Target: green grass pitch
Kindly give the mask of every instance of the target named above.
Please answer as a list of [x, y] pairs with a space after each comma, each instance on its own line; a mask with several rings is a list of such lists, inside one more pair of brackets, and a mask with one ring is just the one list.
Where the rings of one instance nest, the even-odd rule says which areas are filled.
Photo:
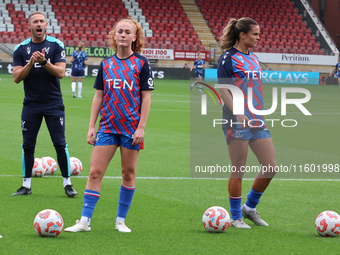
[[[340, 237], [332, 238], [320, 238], [314, 228], [314, 222], [317, 215], [324, 210], [333, 210], [340, 213], [340, 181], [292, 180], [273, 180], [257, 208], [262, 218], [269, 222], [269, 227], [258, 227], [247, 221], [253, 227], [249, 230], [230, 228], [223, 234], [211, 234], [204, 230], [201, 221], [203, 213], [208, 207], [215, 205], [223, 206], [229, 211], [227, 188], [227, 180], [219, 179], [190, 179], [190, 100], [189, 81], [167, 80], [155, 80], [155, 89], [152, 93], [152, 104], [145, 134], [145, 150], [141, 151], [137, 171], [136, 192], [125, 223], [133, 230], [130, 234], [120, 233], [114, 230], [118, 195], [121, 182], [119, 153], [114, 157], [103, 180], [101, 196], [92, 219], [92, 231], [88, 233], [69, 233], [63, 232], [56, 238], [42, 238], [37, 235], [33, 227], [33, 219], [40, 210], [49, 208], [57, 210], [64, 218], [64, 227], [72, 226], [81, 214], [84, 189], [89, 171], [90, 158], [92, 147], [86, 143], [91, 104], [94, 93], [93, 84], [95, 78], [84, 78], [82, 99], [72, 98], [70, 77], [60, 80], [66, 109], [66, 137], [70, 155], [78, 158], [82, 161], [84, 169], [80, 176], [72, 178], [72, 183], [79, 194], [77, 198], [70, 199], [65, 196], [59, 169], [53, 177], [33, 178], [32, 183], [32, 195], [19, 197], [10, 196], [22, 184], [21, 155], [21, 146], [22, 140], [20, 119], [23, 97], [23, 85], [14, 83], [11, 76], [2, 76], [0, 83], [0, 130], [2, 143], [0, 149], [0, 233], [3, 237], [0, 241], [0, 254], [210, 254], [214, 253], [231, 254], [338, 254], [340, 246]], [[279, 126], [270, 128], [274, 142], [278, 163], [287, 164], [319, 164], [324, 163], [339, 164], [340, 96], [339, 86], [303, 86], [311, 92], [312, 99], [306, 106], [314, 115], [309, 118], [297, 113], [286, 117], [299, 120], [299, 125], [294, 129], [286, 129]], [[57, 158], [46, 127], [44, 123], [38, 136], [35, 157], [49, 156]], [[248, 179], [243, 181], [243, 202], [251, 186], [252, 181]], [[270, 101], [272, 85], [265, 85], [264, 90], [265, 100]], [[220, 138], [224, 145], [224, 153], [227, 161], [227, 149], [222, 133]], [[249, 165], [255, 162], [254, 156], [249, 152]], [[200, 96], [196, 89], [193, 96], [198, 100]], [[287, 112], [299, 111], [292, 106]], [[265, 108], [271, 107], [266, 103]]]

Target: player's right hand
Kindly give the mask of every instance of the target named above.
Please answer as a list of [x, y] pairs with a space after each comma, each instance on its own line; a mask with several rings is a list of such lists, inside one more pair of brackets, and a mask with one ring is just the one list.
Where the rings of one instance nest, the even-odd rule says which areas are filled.
[[94, 145], [95, 141], [96, 133], [96, 131], [94, 127], [92, 129], [90, 126], [87, 136], [87, 143], [91, 145]]
[[248, 126], [249, 118], [245, 115], [237, 115], [236, 114], [237, 122], [241, 123], [244, 123], [244, 125], [242, 124], [242, 125], [240, 124], [243, 129], [247, 129], [250, 127]]
[[29, 65], [33, 66], [34, 64], [38, 62], [38, 61], [34, 55], [32, 53], [31, 59], [30, 57]]

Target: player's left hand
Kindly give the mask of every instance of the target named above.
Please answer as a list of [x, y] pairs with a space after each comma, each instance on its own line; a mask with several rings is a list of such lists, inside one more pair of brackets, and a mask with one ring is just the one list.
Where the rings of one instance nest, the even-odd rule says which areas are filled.
[[144, 140], [144, 129], [137, 128], [133, 136], [133, 140], [132, 145], [136, 145], [142, 143]]

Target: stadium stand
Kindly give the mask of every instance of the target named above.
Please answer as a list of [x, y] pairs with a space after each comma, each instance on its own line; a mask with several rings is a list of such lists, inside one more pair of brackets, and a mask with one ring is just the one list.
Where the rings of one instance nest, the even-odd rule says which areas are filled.
[[[0, 0], [0, 42], [16, 44], [31, 35], [27, 27], [27, 17], [32, 11], [39, 10], [46, 13], [49, 25], [47, 33], [63, 41], [65, 45], [74, 46], [78, 45], [80, 41], [84, 41], [86, 47], [105, 47], [108, 33], [117, 20], [128, 15], [139, 21], [145, 30], [146, 40], [146, 48], [157, 48], [183, 50], [206, 50], [179, 0], [110, 0], [102, 2], [87, 0], [76, 0], [72, 1], [62, 0]], [[197, 5], [216, 40], [219, 40], [223, 29], [231, 17], [236, 18], [247, 16], [254, 18], [259, 24], [261, 28], [261, 39], [257, 48], [252, 49], [256, 52], [280, 53], [313, 54], [323, 55], [324, 53], [299, 14], [293, 3], [288, 0], [277, 1], [269, 0], [258, 1], [254, 0], [242, 1], [196, 0]]]
[[[24, 1], [14, 0], [2, 0], [1, 5], [0, 22], [1, 42], [6, 43], [17, 43], [30, 36], [29, 30], [27, 28], [27, 16], [33, 11], [38, 10], [46, 13], [49, 25], [47, 33], [61, 40], [67, 45], [73, 46], [78, 45], [80, 40], [85, 42], [85, 46], [102, 47], [106, 46], [107, 37], [106, 36], [111, 29], [114, 23], [119, 19], [128, 15], [139, 21], [145, 31], [146, 39], [146, 47], [153, 48], [157, 48], [189, 50], [204, 50], [198, 37], [178, 0], [149, 0], [145, 1], [127, 0], [111, 0], [104, 2], [99, 2], [87, 0], [64, 1], [62, 0], [28, 0]], [[6, 33], [16, 31], [12, 34]], [[149, 6], [153, 6], [151, 11]]]
[[324, 51], [320, 49], [320, 45], [315, 41], [315, 37], [311, 35], [311, 31], [307, 27], [298, 13], [298, 10], [294, 8], [294, 4], [288, 0], [277, 1], [267, 0], [260, 1], [252, 0], [245, 2], [210, 0], [196, 0], [217, 41], [221, 37], [223, 29], [229, 20], [232, 18], [238, 19], [245, 16], [251, 17], [259, 23], [261, 30], [261, 39], [258, 44], [258, 47], [253, 49], [256, 52], [279, 53], [318, 54], [323, 55]]
[[[150, 28], [153, 32], [153, 36], [148, 38], [147, 48], [160, 48], [182, 50], [203, 50], [201, 42], [189, 20], [182, 6], [178, 0], [139, 0], [139, 5], [145, 16], [147, 21], [150, 25]], [[150, 6], [154, 7], [151, 10]]]

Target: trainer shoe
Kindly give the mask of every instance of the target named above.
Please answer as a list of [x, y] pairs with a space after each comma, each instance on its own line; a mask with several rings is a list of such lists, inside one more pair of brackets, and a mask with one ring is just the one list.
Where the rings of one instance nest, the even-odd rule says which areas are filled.
[[196, 83], [197, 82], [195, 82], [191, 84], [190, 87], [190, 91], [192, 91], [192, 89]]
[[255, 210], [256, 211], [250, 211], [246, 210], [245, 206], [243, 205], [241, 208], [242, 213], [243, 217], [248, 219], [255, 223], [256, 225], [261, 226], [269, 226], [265, 221], [260, 218], [259, 214], [260, 213]]
[[240, 219], [232, 220], [231, 218], [231, 225], [236, 228], [241, 228], [248, 229], [252, 228], [244, 222], [242, 218], [238, 218]]
[[78, 95], [77, 99], [78, 98], [80, 98], [81, 100], [82, 97]]
[[116, 224], [115, 229], [119, 231], [120, 232], [128, 233], [131, 232], [131, 229], [128, 228], [123, 221], [120, 221], [116, 222]]
[[27, 187], [22, 186], [14, 193], [10, 195], [14, 196], [23, 195], [28, 195], [32, 194], [31, 188], [27, 188]]
[[72, 198], [77, 196], [77, 192], [73, 189], [72, 185], [68, 184], [70, 185], [66, 185], [64, 189], [65, 191], [65, 193], [67, 196]]
[[86, 223], [82, 221], [76, 220], [76, 224], [73, 226], [69, 227], [64, 230], [66, 232], [77, 232], [90, 231], [91, 229], [91, 225], [89, 225]]
[[73, 98], [76, 98], [76, 95], [74, 91], [73, 94]]

